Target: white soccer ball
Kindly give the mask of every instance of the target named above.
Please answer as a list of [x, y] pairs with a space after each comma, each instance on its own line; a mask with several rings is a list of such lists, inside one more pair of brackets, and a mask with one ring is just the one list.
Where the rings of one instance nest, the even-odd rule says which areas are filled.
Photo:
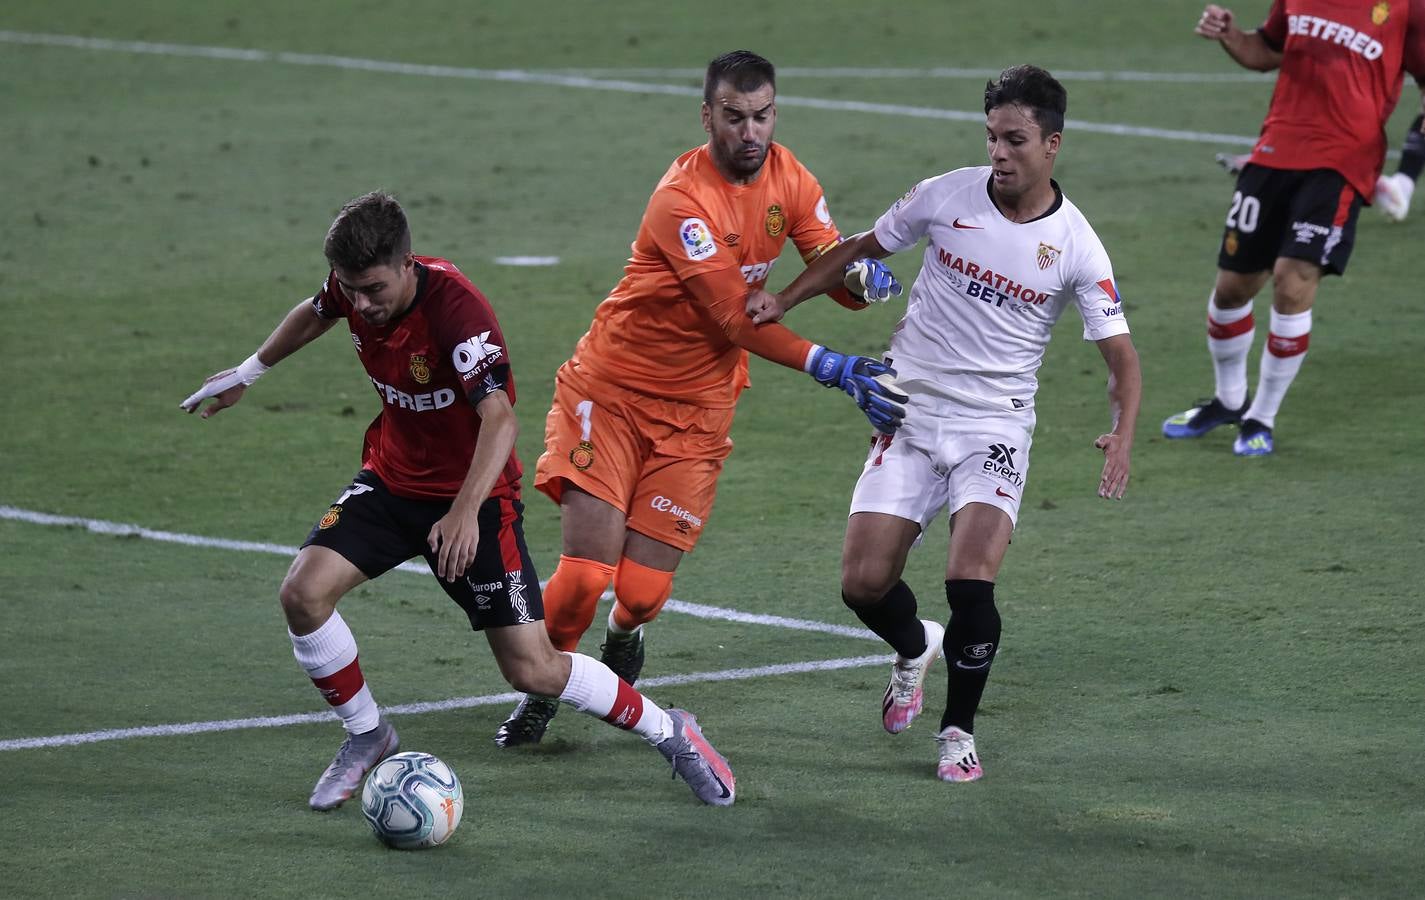
[[431, 754], [416, 752], [403, 752], [389, 757], [376, 766], [367, 778], [362, 794], [362, 811], [377, 838], [387, 845], [397, 849], [418, 849], [436, 846], [448, 840], [460, 822], [463, 810], [463, 790], [457, 777], [447, 764]]

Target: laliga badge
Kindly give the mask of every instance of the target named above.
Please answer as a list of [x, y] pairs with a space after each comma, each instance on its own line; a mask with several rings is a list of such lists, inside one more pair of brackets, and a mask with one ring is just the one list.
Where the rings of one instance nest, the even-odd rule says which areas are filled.
[[595, 461], [594, 448], [591, 442], [583, 440], [569, 453], [570, 462], [580, 471], [587, 470]]

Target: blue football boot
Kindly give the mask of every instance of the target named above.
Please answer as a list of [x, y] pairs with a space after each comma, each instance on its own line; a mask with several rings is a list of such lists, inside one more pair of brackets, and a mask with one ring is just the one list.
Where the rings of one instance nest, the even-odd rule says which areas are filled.
[[1272, 454], [1274, 450], [1273, 434], [1271, 428], [1255, 420], [1249, 419], [1242, 421], [1239, 433], [1234, 441], [1233, 450], [1234, 454], [1245, 457], [1267, 456]]
[[1240, 408], [1233, 410], [1227, 408], [1214, 396], [1211, 400], [1201, 400], [1192, 408], [1169, 417], [1163, 422], [1162, 431], [1165, 437], [1171, 439], [1197, 438], [1222, 425], [1237, 424], [1246, 410], [1250, 401], [1249, 396]]

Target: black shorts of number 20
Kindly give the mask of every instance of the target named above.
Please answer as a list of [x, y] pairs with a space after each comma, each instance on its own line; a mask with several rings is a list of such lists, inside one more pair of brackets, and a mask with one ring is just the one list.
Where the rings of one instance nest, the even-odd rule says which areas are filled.
[[[393, 495], [373, 472], [363, 469], [312, 529], [302, 547], [321, 546], [337, 552], [372, 580], [414, 556], [424, 556], [434, 574], [437, 558], [426, 542], [431, 527], [450, 510], [450, 501], [413, 499]], [[523, 537], [521, 502], [507, 498], [489, 498], [478, 508], [479, 540], [474, 560], [463, 574], [453, 581], [436, 578], [444, 591], [465, 611], [474, 630], [543, 621], [541, 587]]]
[[1328, 274], [1343, 274], [1353, 246], [1358, 214], [1364, 200], [1340, 173], [1330, 169], [1282, 170], [1248, 163], [1239, 174], [1226, 222], [1218, 260], [1219, 269], [1246, 274], [1272, 270], [1278, 256], [1319, 263]]

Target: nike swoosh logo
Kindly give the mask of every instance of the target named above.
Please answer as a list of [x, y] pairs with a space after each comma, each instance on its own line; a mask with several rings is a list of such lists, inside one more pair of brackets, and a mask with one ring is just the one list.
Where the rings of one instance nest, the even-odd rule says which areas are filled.
[[1010, 494], [1003, 491], [1001, 488], [997, 487], [996, 490], [996, 495], [1002, 497], [1010, 499], [1014, 499], [1013, 495]]
[[964, 224], [958, 217], [952, 222], [953, 228], [965, 230], [983, 230], [983, 226], [977, 226], [969, 224]]

